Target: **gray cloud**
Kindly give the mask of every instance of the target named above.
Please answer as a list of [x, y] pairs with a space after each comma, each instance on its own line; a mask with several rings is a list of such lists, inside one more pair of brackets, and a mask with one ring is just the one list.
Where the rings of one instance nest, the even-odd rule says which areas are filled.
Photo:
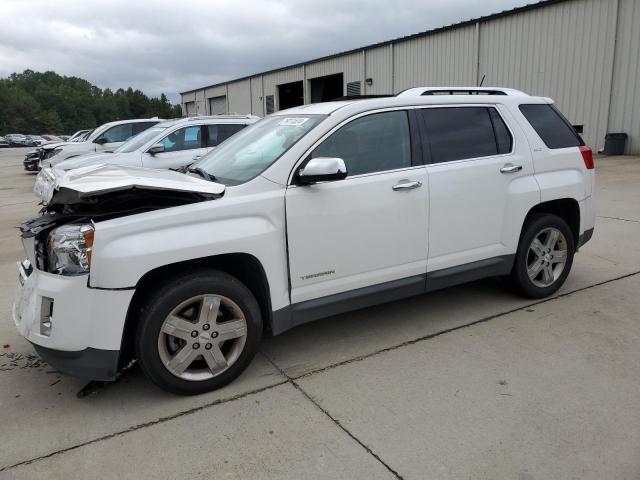
[[382, 41], [497, 12], [525, 4], [526, 0], [353, 0], [244, 0], [192, 0], [165, 2], [149, 0], [56, 0], [0, 0], [2, 27], [0, 31], [0, 77], [29, 68], [35, 70], [53, 70], [61, 74], [81, 76], [101, 87], [117, 88], [131, 86], [152, 95], [167, 93], [173, 101], [178, 101], [177, 92]]

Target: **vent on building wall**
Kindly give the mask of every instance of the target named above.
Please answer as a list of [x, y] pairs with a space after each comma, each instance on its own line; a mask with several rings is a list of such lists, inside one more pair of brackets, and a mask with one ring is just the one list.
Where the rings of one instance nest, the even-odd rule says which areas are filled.
[[266, 109], [266, 113], [267, 115], [273, 113], [274, 113], [275, 109], [274, 100], [274, 95], [268, 95], [265, 97]]
[[347, 83], [347, 96], [349, 97], [356, 96], [360, 96], [361, 94], [361, 82], [359, 81], [353, 81], [355, 82], [351, 82]]

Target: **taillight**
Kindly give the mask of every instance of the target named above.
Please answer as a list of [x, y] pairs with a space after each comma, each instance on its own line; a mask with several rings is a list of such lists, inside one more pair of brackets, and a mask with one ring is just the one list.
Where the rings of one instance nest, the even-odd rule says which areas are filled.
[[594, 165], [593, 156], [591, 148], [590, 148], [586, 146], [580, 146], [579, 148], [582, 155], [585, 166], [588, 169], [594, 169]]

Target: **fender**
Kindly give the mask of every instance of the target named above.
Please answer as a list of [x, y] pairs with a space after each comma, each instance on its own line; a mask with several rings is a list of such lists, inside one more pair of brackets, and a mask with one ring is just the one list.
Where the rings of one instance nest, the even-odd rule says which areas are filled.
[[218, 199], [117, 218], [95, 223], [96, 227], [89, 284], [91, 288], [112, 289], [134, 288], [145, 274], [160, 267], [195, 259], [233, 253], [244, 253], [252, 255], [263, 265], [269, 284], [272, 308], [276, 310], [288, 305], [289, 301], [284, 212], [284, 188], [264, 179], [254, 183], [241, 194], [230, 187], [224, 197]]

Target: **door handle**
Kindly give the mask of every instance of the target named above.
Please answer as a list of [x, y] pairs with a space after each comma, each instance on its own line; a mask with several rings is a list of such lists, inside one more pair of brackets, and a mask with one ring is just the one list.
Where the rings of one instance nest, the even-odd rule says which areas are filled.
[[511, 163], [506, 163], [500, 170], [501, 173], [514, 173], [522, 170], [523, 167], [520, 165], [515, 165]]
[[196, 161], [200, 159], [203, 155], [196, 155], [191, 159], [195, 161]]
[[392, 187], [393, 190], [396, 191], [410, 190], [418, 188], [422, 186], [422, 183], [418, 181], [401, 180], [400, 182]]

